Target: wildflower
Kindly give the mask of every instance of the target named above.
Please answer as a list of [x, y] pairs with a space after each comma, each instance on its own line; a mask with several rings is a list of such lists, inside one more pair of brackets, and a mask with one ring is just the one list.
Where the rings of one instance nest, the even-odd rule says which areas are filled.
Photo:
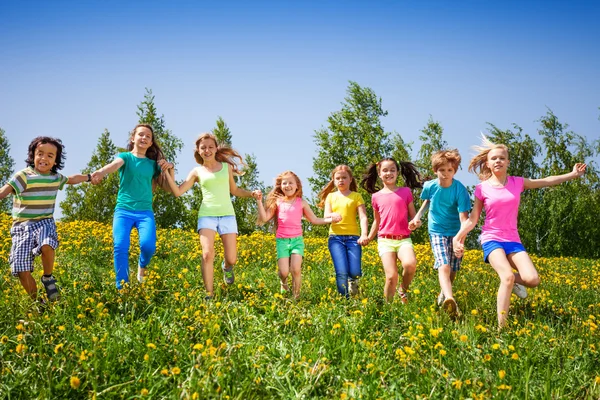
[[513, 360], [518, 360], [519, 358], [518, 354], [517, 353], [513, 353], [511, 357]]
[[64, 331], [65, 330], [65, 326], [61, 326], [63, 325], [59, 326], [58, 327], [59, 332], [60, 331]]
[[148, 361], [150, 357], [149, 356], [148, 354], [145, 354], [143, 358], [145, 360], [143, 361]]
[[506, 374], [505, 370], [500, 370], [498, 373], [498, 375], [501, 380], [504, 379], [504, 378]]
[[505, 385], [506, 384], [502, 384], [497, 387], [500, 390], [511, 390], [511, 386]]
[[78, 389], [81, 383], [81, 382], [79, 378], [75, 376], [71, 376], [70, 380], [70, 384], [71, 388], [76, 389]]
[[59, 343], [61, 344], [56, 345], [54, 349], [55, 354], [58, 354], [60, 350], [61, 350], [63, 346], [64, 348], [64, 344], [63, 343]]
[[2, 344], [6, 344], [7, 343], [9, 339], [8, 336], [2, 336], [0, 339], [0, 343]]
[[442, 356], [444, 356], [448, 353], [443, 349], [442, 348], [439, 352], [439, 354]]
[[171, 371], [173, 375], [177, 375], [181, 373], [181, 371], [179, 367], [173, 367]]
[[460, 390], [462, 386], [463, 382], [460, 380], [456, 380], [452, 382], [452, 385], [455, 389]]
[[489, 362], [491, 359], [491, 355], [487, 354], [484, 356], [484, 361]]
[[152, 343], [148, 343], [147, 346], [149, 349], [156, 349], [156, 345]]
[[27, 346], [23, 344], [18, 344], [16, 348], [16, 352], [19, 353], [23, 352], [24, 354], [25, 350], [26, 352]]
[[162, 375], [167, 376], [169, 375], [169, 371], [166, 369], [162, 369], [160, 372]]
[[474, 315], [474, 316], [478, 314], [478, 310], [474, 309], [472, 311], [471, 309], [471, 314]]
[[497, 350], [501, 347], [500, 346], [498, 343], [496, 343], [492, 345], [492, 349]]
[[467, 335], [461, 335], [459, 339], [460, 339], [461, 342], [466, 342], [468, 339]]
[[149, 391], [147, 390], [149, 389], [143, 388], [140, 393], [142, 395], [140, 396], [144, 396], [148, 395]]

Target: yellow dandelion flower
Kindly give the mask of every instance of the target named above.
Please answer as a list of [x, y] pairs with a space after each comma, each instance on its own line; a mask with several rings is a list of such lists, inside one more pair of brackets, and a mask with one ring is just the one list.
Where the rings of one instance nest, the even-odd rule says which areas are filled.
[[27, 346], [23, 344], [18, 344], [16, 348], [16, 352], [19, 353], [25, 352], [27, 348]]
[[460, 390], [463, 384], [464, 383], [460, 380], [456, 380], [452, 382], [452, 385], [455, 389]]
[[7, 343], [9, 339], [8, 336], [2, 336], [0, 339], [0, 343], [2, 344], [6, 344]]
[[471, 309], [471, 314], [474, 315], [474, 316], [478, 314], [478, 310], [474, 309], [472, 311]]
[[492, 349], [497, 350], [501, 347], [500, 346], [498, 343], [496, 343], [492, 345]]
[[491, 359], [492, 358], [491, 355], [487, 354], [484, 357], [484, 361], [489, 362]]
[[58, 353], [62, 348], [63, 346], [64, 348], [64, 344], [63, 343], [59, 343], [61, 344], [56, 345], [54, 349], [55, 354], [59, 354]]
[[173, 367], [171, 371], [173, 375], [177, 375], [181, 373], [181, 371], [179, 367]]
[[143, 358], [145, 360], [143, 361], [148, 361], [150, 357], [148, 354], [145, 354]]
[[144, 388], [143, 388], [140, 393], [143, 396], [145, 396], [149, 394], [149, 393], [148, 389]]
[[517, 353], [513, 353], [511, 357], [513, 360], [518, 360], [519, 358], [518, 354]]
[[71, 376], [70, 380], [70, 384], [71, 388], [76, 389], [78, 389], [80, 386], [81, 382], [79, 378], [75, 376]]
[[156, 345], [152, 343], [148, 343], [147, 346], [149, 349], [156, 349]]
[[439, 354], [442, 356], [444, 356], [448, 353], [443, 349], [442, 348], [439, 352]]
[[505, 378], [504, 377], [506, 376], [506, 374], [505, 370], [500, 370], [498, 373], [498, 375], [501, 380]]
[[468, 340], [468, 336], [466, 335], [461, 335], [459, 339], [460, 339], [461, 342], [466, 342]]
[[162, 369], [160, 373], [165, 376], [168, 376], [169, 375], [169, 371], [166, 369]]

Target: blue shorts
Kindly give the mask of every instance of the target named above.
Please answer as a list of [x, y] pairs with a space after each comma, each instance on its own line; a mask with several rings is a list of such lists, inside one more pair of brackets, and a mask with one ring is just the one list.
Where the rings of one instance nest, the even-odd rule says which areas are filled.
[[202, 229], [209, 229], [215, 231], [220, 235], [229, 234], [238, 234], [236, 217], [232, 215], [230, 216], [220, 216], [216, 217], [208, 216], [199, 217], [198, 220], [197, 231], [200, 231]]
[[489, 264], [488, 258], [490, 253], [495, 250], [500, 248], [503, 249], [506, 255], [525, 251], [524, 247], [521, 243], [517, 242], [505, 242], [493, 241], [489, 241], [482, 244], [484, 255], [484, 261]]

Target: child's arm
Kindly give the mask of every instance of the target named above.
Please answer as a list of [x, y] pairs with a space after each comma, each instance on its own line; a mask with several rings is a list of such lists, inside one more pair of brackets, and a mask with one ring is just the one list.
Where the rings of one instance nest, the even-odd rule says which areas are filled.
[[0, 189], [0, 199], [4, 199], [6, 197], [10, 194], [14, 194], [14, 190], [12, 186], [8, 184], [6, 184], [1, 188]]
[[196, 169], [192, 169], [182, 184], [178, 186], [174, 179], [174, 167], [170, 171], [163, 174], [170, 191], [175, 197], [179, 197], [192, 187], [199, 178]]
[[369, 243], [368, 234], [368, 219], [366, 211], [366, 207], [363, 203], [357, 207], [361, 231], [361, 234], [357, 242], [360, 245], [366, 245]]
[[153, 192], [157, 186], [161, 187], [163, 190], [169, 193], [172, 193], [172, 191], [166, 176], [170, 174], [174, 181], [174, 164], [166, 161], [165, 159], [160, 159], [162, 160], [157, 161], [157, 165], [161, 168], [161, 174], [153, 180], [152, 185]]
[[268, 212], [267, 212], [264, 207], [262, 200], [262, 192], [259, 191], [260, 195], [259, 193], [256, 198], [258, 211], [258, 221], [261, 225], [272, 219], [274, 215], [275, 210], [270, 208]]
[[429, 206], [429, 200], [425, 200], [422, 204], [419, 210], [414, 218], [410, 220], [409, 225], [408, 225], [410, 230], [412, 231], [418, 228], [422, 225], [422, 221], [421, 220], [423, 216], [423, 215], [428, 208]]
[[474, 229], [478, 222], [483, 208], [483, 201], [476, 197], [475, 199], [473, 208], [468, 218], [463, 221], [463, 217], [466, 217], [466, 212], [460, 213], [461, 222], [461, 227], [458, 233], [454, 236], [453, 241], [453, 248], [455, 253], [457, 257], [462, 257], [464, 250], [464, 241], [467, 235], [470, 231]]
[[106, 175], [114, 172], [118, 170], [124, 164], [124, 160], [118, 156], [115, 160], [101, 168], [91, 174], [93, 184], [98, 184]]
[[380, 222], [380, 215], [378, 211], [374, 208], [373, 207], [373, 211], [374, 219], [368, 236], [368, 240], [371, 241], [377, 236], [377, 234]]
[[233, 196], [240, 197], [252, 197], [256, 199], [259, 196], [260, 190], [249, 191], [241, 188], [236, 185], [235, 180], [233, 174], [233, 167], [229, 164], [227, 164], [229, 171], [229, 180], [230, 192]]
[[331, 213], [328, 217], [322, 218], [318, 218], [314, 213], [307, 202], [302, 198], [303, 213], [307, 220], [311, 223], [315, 225], [321, 225], [335, 222], [339, 222], [342, 216], [336, 213]]
[[91, 174], [76, 174], [68, 177], [66, 184], [79, 184], [85, 182], [92, 182], [91, 178]]
[[415, 218], [416, 214], [416, 210], [414, 204], [415, 203], [411, 201], [408, 205], [407, 209], [408, 213], [408, 219], [411, 220]]
[[573, 167], [573, 170], [569, 173], [561, 175], [551, 176], [539, 179], [524, 179], [524, 189], [534, 189], [557, 185], [573, 179], [581, 177], [585, 172], [586, 168], [586, 164], [578, 163]]

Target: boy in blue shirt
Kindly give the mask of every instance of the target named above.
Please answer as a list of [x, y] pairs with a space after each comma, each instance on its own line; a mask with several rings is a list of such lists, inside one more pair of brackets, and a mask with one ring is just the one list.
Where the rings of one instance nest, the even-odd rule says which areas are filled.
[[421, 193], [421, 198], [424, 202], [414, 218], [409, 224], [409, 228], [413, 230], [421, 226], [421, 217], [429, 206], [429, 216], [428, 227], [431, 245], [435, 261], [434, 268], [438, 270], [438, 276], [441, 289], [437, 302], [452, 318], [456, 318], [459, 314], [458, 306], [453, 296], [452, 285], [457, 272], [460, 268], [461, 258], [456, 257], [453, 251], [452, 240], [459, 230], [462, 222], [466, 220], [471, 207], [470, 197], [466, 188], [463, 184], [454, 178], [462, 158], [456, 149], [454, 150], [442, 150], [433, 154], [431, 158], [433, 170], [437, 176], [437, 179], [426, 182]]

